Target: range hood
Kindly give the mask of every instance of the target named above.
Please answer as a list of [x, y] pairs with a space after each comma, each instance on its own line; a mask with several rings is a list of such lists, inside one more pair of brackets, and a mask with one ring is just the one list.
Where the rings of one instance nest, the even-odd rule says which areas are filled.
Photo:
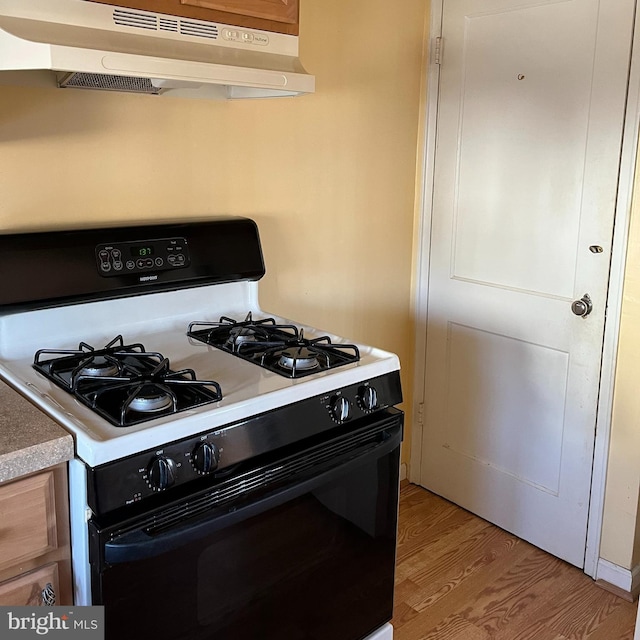
[[269, 32], [79, 0], [0, 0], [0, 71], [22, 72], [47, 70], [55, 75], [57, 86], [211, 98], [240, 98], [288, 96], [314, 92], [315, 78], [305, 72], [298, 58], [298, 37]]

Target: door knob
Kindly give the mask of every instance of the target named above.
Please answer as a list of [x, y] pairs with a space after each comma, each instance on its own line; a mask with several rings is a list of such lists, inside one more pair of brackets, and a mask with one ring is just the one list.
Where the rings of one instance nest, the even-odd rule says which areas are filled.
[[592, 301], [588, 293], [587, 293], [580, 299], [572, 302], [571, 309], [574, 314], [584, 318], [590, 314], [593, 308]]

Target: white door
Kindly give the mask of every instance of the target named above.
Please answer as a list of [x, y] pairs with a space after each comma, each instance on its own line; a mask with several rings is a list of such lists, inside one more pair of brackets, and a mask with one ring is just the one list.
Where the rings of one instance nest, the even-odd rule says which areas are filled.
[[[582, 567], [584, 559], [610, 254], [634, 9], [634, 0], [444, 0], [430, 263], [424, 420], [420, 484], [563, 559]], [[593, 300], [593, 311], [584, 318], [572, 313], [572, 302], [586, 294]]]

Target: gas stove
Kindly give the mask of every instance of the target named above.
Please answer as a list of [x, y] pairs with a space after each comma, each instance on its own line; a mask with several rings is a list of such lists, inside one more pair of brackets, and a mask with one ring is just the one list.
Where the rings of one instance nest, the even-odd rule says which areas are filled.
[[[250, 219], [224, 218], [208, 222], [0, 236], [0, 376], [73, 434], [77, 459], [70, 466], [72, 525], [77, 604], [105, 603], [109, 613], [109, 579], [120, 562], [130, 562], [131, 549], [147, 558], [150, 532], [170, 530], [189, 539], [201, 530], [201, 514], [223, 514], [225, 521], [235, 522], [247, 501], [261, 502], [267, 495], [279, 514], [274, 492], [284, 491], [293, 509], [303, 488], [313, 486], [312, 477], [329, 478], [378, 451], [382, 459], [360, 477], [344, 475], [344, 491], [364, 496], [369, 490], [365, 477], [379, 476], [373, 496], [384, 501], [385, 532], [372, 548], [371, 566], [386, 567], [371, 616], [375, 626], [363, 621], [356, 631], [333, 636], [347, 640], [365, 635], [389, 620], [392, 599], [397, 489], [402, 413], [395, 408], [402, 400], [397, 356], [261, 310], [258, 300], [258, 281], [265, 273], [257, 227]], [[112, 612], [113, 624], [133, 624], [132, 619]], [[227, 638], [216, 626], [211, 619], [211, 637]], [[364, 520], [376, 521], [379, 503]], [[320, 552], [327, 559], [338, 550], [328, 547]], [[243, 637], [235, 627], [227, 637]], [[374, 558], [384, 549], [384, 562]], [[288, 598], [268, 605], [280, 607]]]

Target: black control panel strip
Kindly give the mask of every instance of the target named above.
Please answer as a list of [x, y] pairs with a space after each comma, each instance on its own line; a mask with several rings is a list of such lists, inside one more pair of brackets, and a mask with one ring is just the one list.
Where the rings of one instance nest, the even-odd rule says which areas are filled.
[[11, 307], [37, 308], [119, 297], [228, 282], [261, 279], [265, 270], [258, 230], [255, 222], [247, 218], [225, 217], [201, 222], [17, 234], [0, 234], [0, 278], [3, 282], [0, 292], [0, 310]]

